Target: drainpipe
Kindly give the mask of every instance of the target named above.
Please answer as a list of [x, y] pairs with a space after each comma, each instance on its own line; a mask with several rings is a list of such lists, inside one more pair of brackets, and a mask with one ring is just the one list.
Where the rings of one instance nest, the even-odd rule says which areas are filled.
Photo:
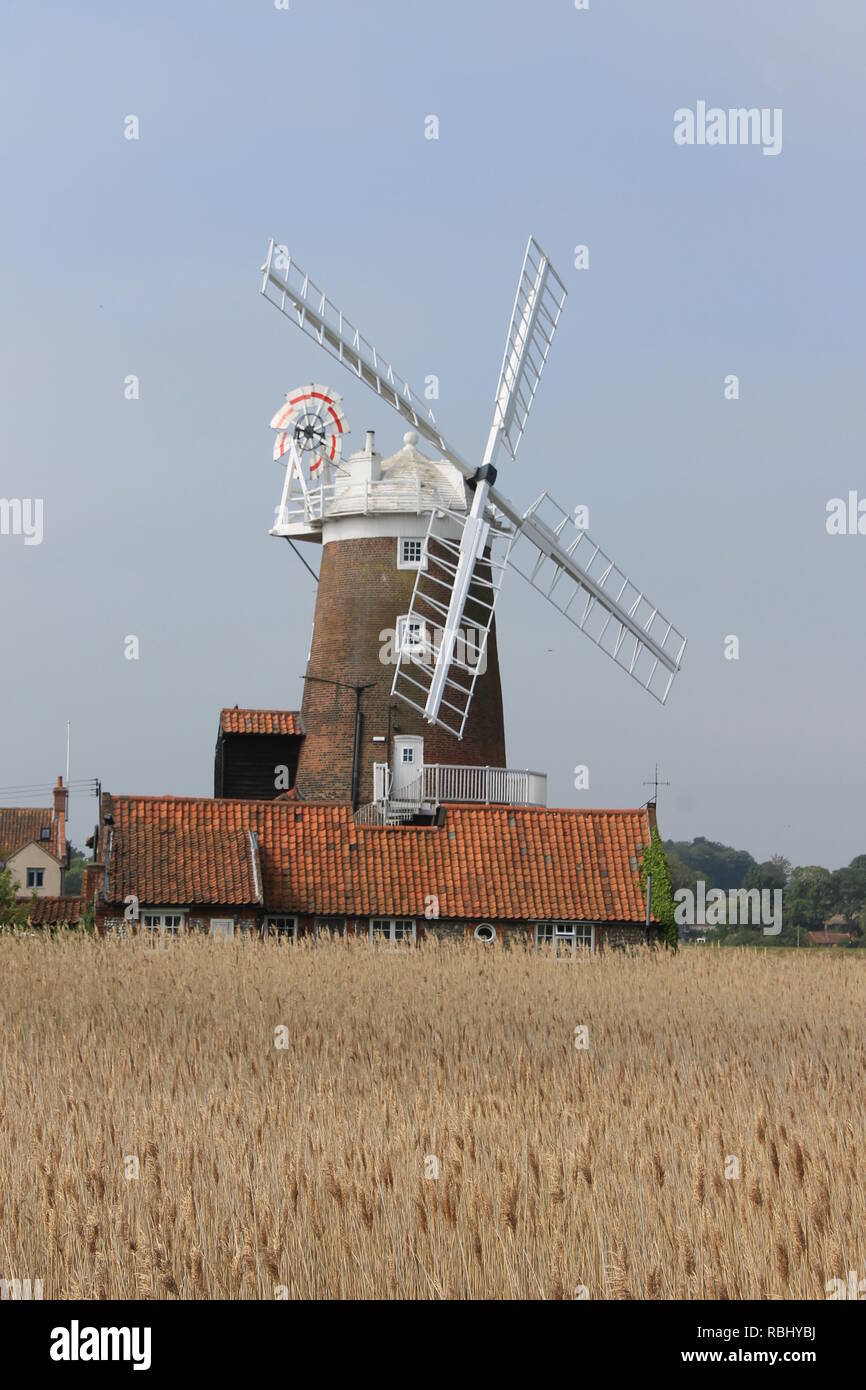
[[358, 809], [359, 795], [360, 762], [362, 725], [361, 696], [366, 686], [355, 686], [356, 705], [355, 713], [354, 738], [351, 795], [353, 813]]

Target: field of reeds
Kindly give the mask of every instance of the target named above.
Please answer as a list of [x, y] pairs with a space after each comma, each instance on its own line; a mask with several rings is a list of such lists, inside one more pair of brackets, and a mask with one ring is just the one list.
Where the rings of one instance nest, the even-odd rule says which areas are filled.
[[44, 1298], [824, 1298], [828, 1280], [866, 1274], [864, 968], [857, 956], [705, 949], [606, 956], [571, 964], [497, 947], [427, 946], [399, 952], [348, 941], [319, 947], [180, 941], [150, 952], [139, 942], [17, 938], [0, 936], [0, 1276], [43, 1280]]

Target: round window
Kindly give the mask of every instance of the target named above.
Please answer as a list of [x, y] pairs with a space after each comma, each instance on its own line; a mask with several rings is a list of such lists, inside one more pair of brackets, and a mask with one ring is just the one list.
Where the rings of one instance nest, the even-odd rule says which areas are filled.
[[496, 929], [491, 925], [487, 923], [481, 923], [476, 928], [474, 934], [476, 940], [485, 943], [490, 943], [496, 940]]

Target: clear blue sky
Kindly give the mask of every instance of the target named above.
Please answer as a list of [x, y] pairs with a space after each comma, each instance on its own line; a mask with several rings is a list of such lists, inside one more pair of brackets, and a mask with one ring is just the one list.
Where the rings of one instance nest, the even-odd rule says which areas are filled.
[[[526, 505], [545, 487], [566, 506], [590, 505], [591, 532], [690, 638], [686, 661], [666, 709], [658, 707], [514, 575], [501, 596], [500, 632], [510, 764], [548, 770], [552, 804], [617, 806], [641, 802], [655, 760], [672, 786], [661, 795], [661, 831], [677, 838], [703, 834], [753, 851], [835, 866], [866, 850], [863, 784], [866, 536], [828, 537], [826, 501], [866, 487], [864, 460], [864, 156], [866, 9], [854, 0], [592, 2], [582, 13], [568, 0], [408, 3], [293, 0], [287, 13], [268, 0], [5, 5], [0, 110], [3, 165], [0, 496], [45, 499], [44, 543], [1, 535], [0, 786], [51, 781], [64, 765], [66, 718], [72, 721], [72, 773], [119, 793], [209, 793], [218, 711], [225, 704], [298, 707], [315, 587], [288, 547], [266, 535], [280, 488], [267, 422], [289, 386], [320, 378], [341, 389], [356, 443], [371, 426], [386, 453], [399, 446], [403, 424], [280, 319], [256, 292], [268, 236], [276, 235], [413, 383], [440, 376], [439, 419], [462, 452], [481, 454], [516, 276], [528, 233], [535, 233], [568, 283], [570, 296], [517, 464], [501, 470], [502, 489]], [[672, 113], [698, 103], [783, 108], [783, 151], [773, 159], [750, 147], [677, 147]], [[94, 823], [94, 801], [74, 800], [71, 830], [80, 842]], [[740, 401], [724, 401], [725, 374], [740, 376]], [[589, 765], [590, 790], [574, 791], [572, 768]], [[140, 637], [140, 661], [124, 660], [125, 635]], [[577, 243], [590, 246], [590, 270], [573, 268]], [[740, 637], [740, 661], [724, 660], [726, 635]], [[140, 400], [124, 400], [124, 377], [140, 377]], [[424, 140], [426, 115], [439, 116], [440, 140]], [[140, 118], [140, 140], [123, 139], [128, 114]]]

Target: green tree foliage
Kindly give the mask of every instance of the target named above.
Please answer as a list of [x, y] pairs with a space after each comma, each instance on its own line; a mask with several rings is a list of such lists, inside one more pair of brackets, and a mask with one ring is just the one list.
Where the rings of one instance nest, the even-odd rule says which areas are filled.
[[789, 861], [782, 856], [777, 854], [770, 859], [749, 869], [741, 886], [748, 889], [784, 890], [788, 885], [792, 872], [792, 868]]
[[749, 872], [758, 868], [757, 862], [750, 853], [708, 840], [704, 837], [697, 837], [691, 841], [667, 841], [663, 846], [670, 860], [676, 865], [675, 878], [680, 878], [684, 867], [689, 876], [685, 881], [676, 881], [676, 888], [688, 887], [694, 890], [697, 881], [702, 880], [711, 888], [729, 889], [744, 886], [744, 879]]
[[87, 856], [70, 842], [69, 846], [70, 852], [70, 866], [64, 876], [64, 895], [69, 896], [75, 896], [81, 892], [84, 866], [90, 861]]
[[760, 927], [732, 925], [713, 929], [714, 938], [732, 945], [752, 941], [768, 946], [796, 944], [798, 927], [800, 932], [820, 929], [829, 917], [838, 913], [846, 918], [845, 928], [866, 943], [866, 854], [857, 855], [848, 866], [832, 872], [818, 865], [792, 867], [789, 860], [779, 853], [760, 863], [751, 854], [697, 836], [693, 841], [667, 841], [663, 844], [674, 892], [684, 887], [696, 892], [697, 881], [703, 880], [708, 892], [711, 888], [783, 891], [783, 930], [778, 936], [765, 937]]
[[19, 902], [18, 897], [19, 888], [12, 877], [11, 871], [3, 865], [0, 869], [0, 926], [13, 927], [26, 925], [29, 907], [29, 901]]
[[829, 870], [820, 866], [796, 867], [792, 873], [791, 880], [784, 902], [784, 909], [788, 924], [806, 930], [818, 930], [834, 909], [834, 891], [833, 876]]

